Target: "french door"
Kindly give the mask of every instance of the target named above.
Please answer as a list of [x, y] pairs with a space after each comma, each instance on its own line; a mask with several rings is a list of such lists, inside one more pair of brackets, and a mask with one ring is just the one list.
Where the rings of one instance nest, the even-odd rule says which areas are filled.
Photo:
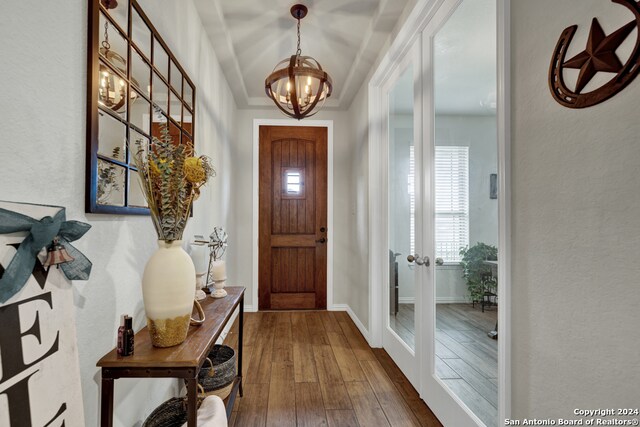
[[383, 346], [415, 387], [419, 381], [418, 358], [421, 339], [422, 288], [420, 284], [425, 280], [422, 269], [429, 261], [417, 255], [417, 248], [422, 246], [419, 239], [421, 228], [421, 185], [422, 167], [416, 167], [416, 161], [421, 158], [421, 93], [420, 40], [416, 40], [392, 74], [383, 89], [384, 132], [386, 139], [386, 161], [387, 183], [386, 202], [388, 223], [386, 239], [386, 246], [388, 253], [388, 290], [383, 295]]
[[430, 197], [424, 208], [430, 214], [424, 216], [425, 237], [423, 251], [437, 260], [427, 272], [424, 284], [424, 349], [421, 379], [421, 395], [444, 424], [454, 426], [498, 426], [498, 366], [497, 314], [499, 277], [497, 257], [499, 252], [498, 179], [497, 0], [445, 0], [422, 33], [423, 55], [423, 80], [429, 89], [424, 105], [423, 160], [426, 164], [425, 188]]
[[383, 176], [379, 182], [384, 190], [380, 200], [386, 227], [378, 257], [385, 260], [383, 268], [381, 337], [383, 346], [445, 426], [499, 426], [498, 308], [504, 313], [507, 300], [499, 301], [504, 292], [499, 286], [504, 273], [498, 269], [498, 255], [505, 260], [499, 242], [506, 233], [499, 220], [500, 203], [504, 204], [504, 195], [500, 194], [504, 161], [499, 163], [498, 95], [497, 0], [442, 0], [435, 2], [429, 18], [399, 59], [380, 77], [379, 102], [382, 122], [379, 165]]

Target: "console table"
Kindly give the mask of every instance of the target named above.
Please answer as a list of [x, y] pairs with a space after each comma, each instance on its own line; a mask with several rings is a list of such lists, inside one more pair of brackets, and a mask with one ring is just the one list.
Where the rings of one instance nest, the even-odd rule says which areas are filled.
[[229, 419], [238, 391], [242, 397], [242, 351], [243, 335], [244, 287], [225, 287], [229, 296], [219, 299], [207, 297], [201, 304], [207, 318], [202, 326], [190, 326], [187, 338], [183, 343], [177, 346], [166, 348], [153, 348], [146, 326], [135, 335], [135, 351], [133, 356], [119, 357], [115, 348], [99, 360], [97, 366], [101, 368], [102, 384], [101, 411], [101, 426], [109, 427], [113, 426], [113, 404], [114, 380], [121, 378], [180, 378], [186, 380], [187, 390], [188, 427], [196, 427], [197, 409], [197, 381], [198, 373], [211, 349], [230, 319], [235, 309], [239, 307], [238, 363], [236, 376], [231, 393], [225, 400], [226, 411]]

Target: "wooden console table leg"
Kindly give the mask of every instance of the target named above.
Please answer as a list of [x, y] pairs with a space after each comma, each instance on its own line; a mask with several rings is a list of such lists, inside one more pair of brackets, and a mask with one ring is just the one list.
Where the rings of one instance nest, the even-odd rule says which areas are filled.
[[239, 388], [239, 394], [241, 398], [243, 396], [242, 373], [243, 375], [242, 366], [243, 344], [243, 337], [244, 315], [244, 293], [240, 301], [239, 310], [239, 326], [238, 349], [238, 376], [240, 377]]
[[197, 427], [196, 423], [197, 421], [197, 378], [190, 378], [186, 380], [187, 382], [187, 415], [188, 413], [187, 423], [188, 427]]
[[114, 382], [114, 378], [102, 378], [101, 393], [101, 427], [112, 427], [113, 423], [113, 402]]

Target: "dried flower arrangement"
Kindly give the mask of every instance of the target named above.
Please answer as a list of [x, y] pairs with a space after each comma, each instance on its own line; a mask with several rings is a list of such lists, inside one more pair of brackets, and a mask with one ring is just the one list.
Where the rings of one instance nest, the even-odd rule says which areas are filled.
[[200, 193], [200, 189], [211, 177], [215, 176], [215, 172], [208, 157], [204, 156], [195, 157], [192, 147], [182, 144], [176, 144], [170, 134], [168, 125], [165, 121], [160, 127], [161, 138], [154, 137], [151, 145], [140, 140], [136, 141], [137, 149], [133, 156], [138, 172], [140, 183], [151, 213], [152, 220], [160, 240], [168, 241], [181, 240], [189, 215], [193, 199], [197, 199]]

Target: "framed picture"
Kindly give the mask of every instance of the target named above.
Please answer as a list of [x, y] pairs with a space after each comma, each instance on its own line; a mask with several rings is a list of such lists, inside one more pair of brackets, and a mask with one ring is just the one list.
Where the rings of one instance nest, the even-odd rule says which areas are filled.
[[490, 174], [490, 199], [497, 199], [498, 189], [497, 178], [497, 174], [493, 173], [495, 174]]

